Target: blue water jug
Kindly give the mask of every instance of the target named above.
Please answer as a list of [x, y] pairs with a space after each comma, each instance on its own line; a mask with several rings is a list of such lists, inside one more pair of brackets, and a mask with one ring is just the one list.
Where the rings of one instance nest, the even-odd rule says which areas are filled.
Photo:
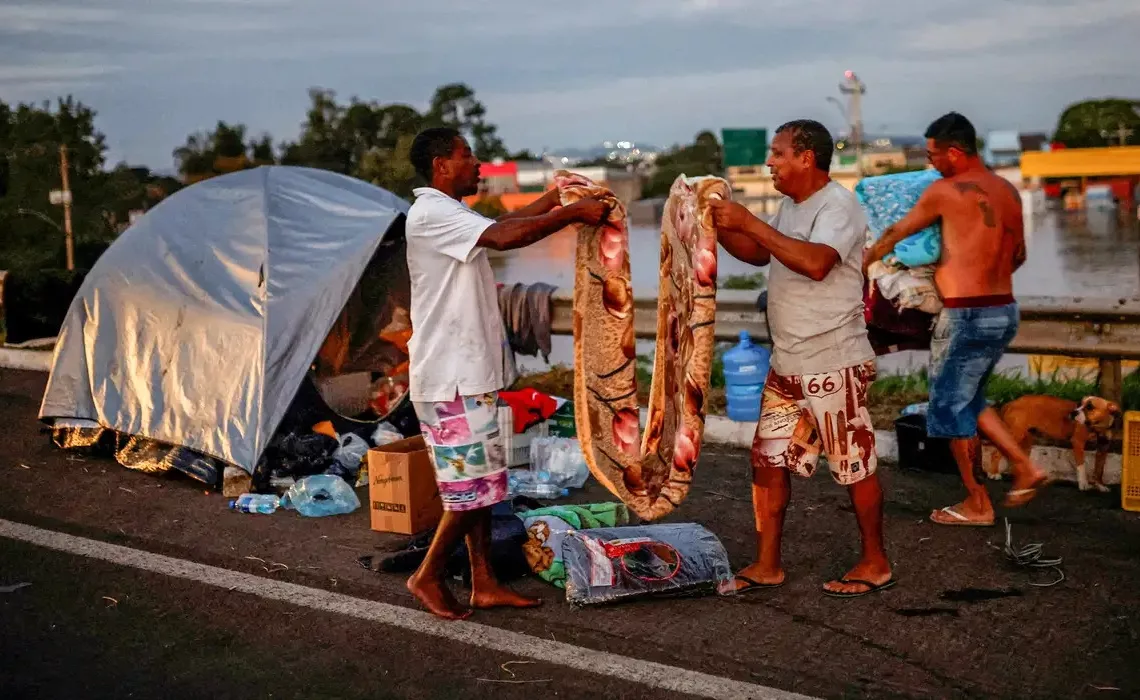
[[770, 352], [767, 348], [753, 344], [747, 331], [741, 331], [739, 344], [724, 353], [723, 360], [726, 388], [727, 412], [729, 419], [740, 422], [755, 422], [759, 418], [763, 388], [769, 371]]

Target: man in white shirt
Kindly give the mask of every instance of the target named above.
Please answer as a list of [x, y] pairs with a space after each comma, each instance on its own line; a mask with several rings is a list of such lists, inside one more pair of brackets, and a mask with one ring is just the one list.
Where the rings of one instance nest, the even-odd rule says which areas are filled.
[[814, 472], [821, 452], [825, 454], [833, 478], [849, 490], [862, 539], [862, 558], [845, 576], [824, 584], [823, 593], [835, 597], [857, 597], [895, 585], [882, 538], [882, 489], [878, 478], [874, 434], [867, 406], [867, 389], [875, 377], [875, 362], [864, 321], [862, 257], [867, 220], [855, 196], [828, 176], [834, 147], [830, 135], [820, 123], [804, 119], [784, 124], [775, 133], [768, 162], [775, 188], [785, 196], [770, 224], [755, 217], [741, 204], [727, 201], [711, 202], [720, 244], [734, 257], [759, 266], [771, 264], [767, 310], [773, 345], [771, 368], [762, 399], [761, 415], [752, 449], [754, 511], [758, 536], [757, 561], [737, 574], [737, 591], [778, 587], [785, 579], [780, 553], [784, 519], [790, 496], [790, 473], [809, 478]]
[[607, 205], [590, 198], [562, 208], [555, 188], [529, 206], [492, 221], [462, 204], [462, 197], [478, 193], [479, 164], [466, 141], [454, 128], [430, 128], [416, 135], [409, 157], [417, 173], [431, 185], [413, 190], [416, 198], [406, 217], [407, 259], [411, 284], [410, 312], [413, 332], [409, 345], [410, 394], [433, 462], [445, 512], [422, 566], [408, 581], [408, 588], [430, 612], [448, 619], [462, 619], [472, 612], [458, 603], [444, 582], [446, 561], [461, 538], [466, 537], [472, 572], [471, 608], [532, 607], [542, 602], [519, 595], [497, 582], [490, 565], [491, 507], [507, 498], [507, 467], [497, 422], [497, 392], [504, 388], [504, 336], [494, 277], [485, 249], [510, 250], [530, 245], [574, 223], [598, 224], [606, 217]]

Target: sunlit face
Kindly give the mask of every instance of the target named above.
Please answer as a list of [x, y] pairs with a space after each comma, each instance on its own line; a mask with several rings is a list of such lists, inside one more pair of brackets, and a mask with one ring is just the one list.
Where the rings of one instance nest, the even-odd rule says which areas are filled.
[[466, 140], [458, 136], [455, 140], [455, 146], [451, 154], [447, 159], [437, 158], [436, 163], [437, 173], [452, 183], [456, 196], [466, 196], [477, 194], [480, 180], [480, 162], [475, 156]]
[[775, 189], [783, 194], [789, 194], [797, 189], [797, 183], [802, 182], [805, 176], [809, 175], [811, 170], [815, 168], [814, 156], [808, 149], [796, 154], [793, 142], [793, 135], [789, 130], [776, 134], [771, 145], [769, 158], [767, 164], [771, 172]]
[[926, 147], [928, 162], [944, 177], [950, 177], [959, 172], [961, 164], [966, 160], [966, 154], [959, 148], [938, 143], [933, 139], [927, 139]]

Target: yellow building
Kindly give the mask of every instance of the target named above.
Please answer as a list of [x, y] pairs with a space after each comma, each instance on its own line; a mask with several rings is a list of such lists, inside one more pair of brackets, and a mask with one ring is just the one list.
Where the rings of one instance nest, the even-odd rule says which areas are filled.
[[1026, 152], [1022, 154], [1020, 166], [1024, 178], [1102, 178], [1133, 177], [1140, 176], [1140, 146], [1067, 149], [1047, 151]]
[[1091, 185], [1108, 186], [1122, 213], [1130, 214], [1134, 211], [1136, 189], [1140, 182], [1140, 146], [1119, 146], [1115, 147], [1052, 150], [1047, 152], [1023, 152], [1020, 167], [1022, 177], [1036, 184], [1042, 184], [1046, 195], [1053, 198], [1064, 197], [1066, 208], [1072, 209], [1084, 207], [1085, 195]]

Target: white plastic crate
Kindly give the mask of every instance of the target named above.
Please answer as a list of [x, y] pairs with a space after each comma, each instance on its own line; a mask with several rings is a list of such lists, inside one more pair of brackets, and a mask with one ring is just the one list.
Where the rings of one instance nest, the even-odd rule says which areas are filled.
[[528, 465], [530, 460], [530, 444], [534, 438], [547, 436], [549, 429], [547, 421], [543, 421], [538, 424], [527, 429], [524, 433], [514, 434], [513, 412], [510, 406], [499, 404], [497, 417], [500, 435], [507, 459], [507, 466], [511, 468]]

